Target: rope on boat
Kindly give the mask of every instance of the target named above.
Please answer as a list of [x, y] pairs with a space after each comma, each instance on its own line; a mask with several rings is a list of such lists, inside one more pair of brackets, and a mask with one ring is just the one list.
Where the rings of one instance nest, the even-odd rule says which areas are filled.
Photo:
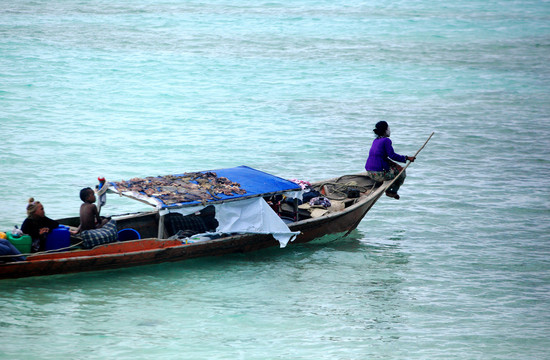
[[372, 186], [361, 186], [349, 184], [345, 184], [334, 182], [324, 182], [317, 186], [321, 189], [325, 188], [325, 197], [326, 197], [332, 200], [345, 200], [348, 196], [347, 191], [351, 188], [358, 189], [362, 194], [372, 189], [375, 184]]

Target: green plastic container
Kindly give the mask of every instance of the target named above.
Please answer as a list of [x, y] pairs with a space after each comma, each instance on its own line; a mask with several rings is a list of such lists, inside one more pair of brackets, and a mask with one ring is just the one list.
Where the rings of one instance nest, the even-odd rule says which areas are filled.
[[6, 233], [7, 237], [7, 240], [11, 242], [22, 254], [26, 254], [30, 253], [31, 249], [32, 240], [31, 236], [27, 235], [23, 235], [20, 237], [15, 237], [14, 238], [10, 231]]

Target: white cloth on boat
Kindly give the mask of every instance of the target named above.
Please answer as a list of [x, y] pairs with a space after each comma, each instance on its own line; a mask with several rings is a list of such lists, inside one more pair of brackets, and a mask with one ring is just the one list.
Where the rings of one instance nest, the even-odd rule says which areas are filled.
[[[242, 233], [265, 234], [271, 234], [280, 244], [281, 248], [285, 247], [289, 241], [292, 241], [299, 232], [292, 232], [277, 214], [273, 210], [262, 197], [257, 197], [240, 201], [234, 201], [218, 204], [213, 204], [216, 209], [215, 217], [218, 221], [219, 225], [215, 232], [220, 233]], [[169, 212], [177, 212], [183, 215], [189, 215], [201, 210], [206, 206], [202, 206], [187, 207], [169, 210], [167, 209], [161, 210], [160, 215], [165, 215]]]
[[300, 232], [291, 232], [289, 228], [267, 203], [262, 197], [222, 204], [219, 206], [229, 205], [222, 209], [218, 210], [218, 205], [216, 205], [216, 217], [220, 224], [217, 231], [226, 233], [235, 232], [266, 234], [271, 234], [280, 244], [281, 248], [285, 247], [289, 241], [293, 240], [295, 236]]

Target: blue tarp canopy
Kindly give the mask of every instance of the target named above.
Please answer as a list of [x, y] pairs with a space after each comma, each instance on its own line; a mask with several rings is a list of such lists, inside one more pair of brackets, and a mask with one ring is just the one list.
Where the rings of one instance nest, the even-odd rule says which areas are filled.
[[160, 209], [193, 206], [200, 204], [212, 204], [255, 197], [281, 194], [286, 192], [301, 191], [301, 187], [294, 182], [245, 166], [239, 167], [155, 177], [149, 177], [142, 179], [135, 178], [128, 181], [112, 182], [108, 184], [110, 191], [148, 203]]
[[223, 169], [213, 171], [219, 176], [225, 177], [230, 180], [241, 184], [241, 188], [245, 190], [248, 193], [238, 196], [233, 196], [228, 198], [247, 197], [257, 196], [265, 194], [278, 193], [283, 193], [289, 191], [301, 191], [301, 186], [293, 182], [264, 172], [245, 166], [240, 166], [238, 167]]

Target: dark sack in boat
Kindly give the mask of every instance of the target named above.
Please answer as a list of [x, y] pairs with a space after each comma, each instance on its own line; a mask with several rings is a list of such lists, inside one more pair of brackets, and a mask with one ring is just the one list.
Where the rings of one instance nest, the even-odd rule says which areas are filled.
[[199, 215], [195, 215], [193, 214], [185, 216], [178, 213], [170, 213], [165, 216], [165, 226], [168, 236], [172, 236], [176, 234], [180, 231], [183, 231], [187, 236], [191, 236], [195, 234], [210, 232], [214, 232], [219, 225], [219, 223], [215, 217], [215, 208], [211, 205], [199, 211]]
[[312, 189], [308, 192], [303, 193], [303, 201], [304, 203], [308, 203], [313, 198], [322, 196], [322, 194], [318, 191]]
[[81, 232], [81, 237], [83, 242], [81, 246], [86, 249], [92, 248], [98, 245], [114, 242], [118, 240], [116, 220], [111, 220], [102, 227], [98, 229], [86, 230]]
[[347, 197], [350, 198], [358, 198], [360, 195], [360, 191], [357, 189], [353, 188], [349, 188], [347, 191]]

